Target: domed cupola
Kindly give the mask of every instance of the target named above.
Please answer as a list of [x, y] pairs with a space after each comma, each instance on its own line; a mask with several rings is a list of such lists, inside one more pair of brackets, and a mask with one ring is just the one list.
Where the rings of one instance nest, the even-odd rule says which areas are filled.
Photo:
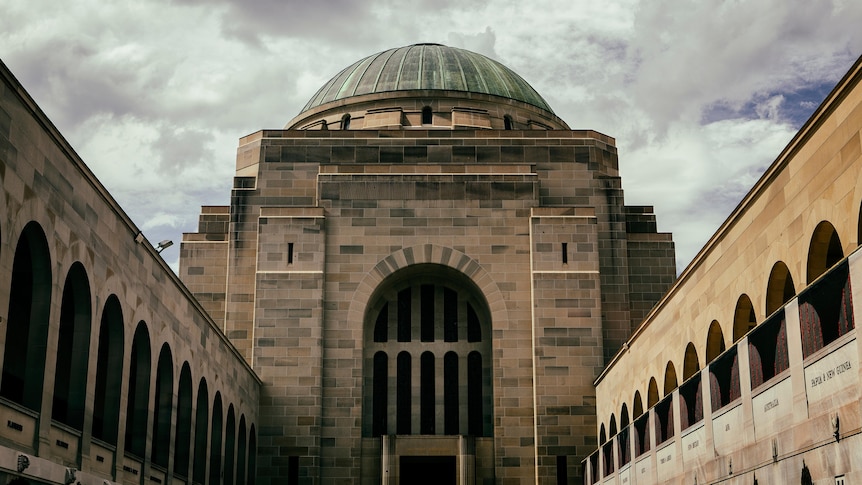
[[522, 77], [502, 64], [482, 55], [462, 49], [435, 44], [417, 44], [388, 50], [363, 58], [344, 69], [322, 86], [308, 102], [300, 114], [287, 125], [287, 129], [460, 129], [568, 129], [567, 125], [554, 114], [550, 106]]

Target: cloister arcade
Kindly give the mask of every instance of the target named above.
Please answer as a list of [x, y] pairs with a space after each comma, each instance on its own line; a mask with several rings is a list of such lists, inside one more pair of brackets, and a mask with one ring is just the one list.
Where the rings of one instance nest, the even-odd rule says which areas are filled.
[[260, 380], [183, 284], [4, 66], [0, 65], [0, 212], [0, 418], [7, 424], [0, 429], [0, 479], [5, 483], [72, 483], [98, 485], [118, 483], [253, 484], [256, 477]]

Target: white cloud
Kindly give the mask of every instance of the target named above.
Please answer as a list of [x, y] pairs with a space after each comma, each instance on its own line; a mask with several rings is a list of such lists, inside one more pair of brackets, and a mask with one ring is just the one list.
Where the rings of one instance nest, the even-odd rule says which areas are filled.
[[802, 117], [822, 100], [798, 98], [801, 88], [835, 83], [862, 50], [862, 3], [845, 1], [800, 3], [771, 0], [752, 2], [637, 0], [555, 2], [502, 0], [479, 2], [378, 0], [374, 2], [252, 0], [103, 2], [80, 0], [58, 10], [47, 0], [34, 0], [0, 5], [0, 55], [89, 165], [152, 240], [179, 239], [178, 232], [194, 230], [200, 204], [227, 204], [238, 138], [262, 128], [280, 128], [296, 115], [318, 88], [341, 69], [360, 58], [393, 47], [418, 42], [440, 42], [463, 47], [494, 57], [524, 76], [571, 127], [595, 129], [617, 138], [624, 186], [629, 204], [656, 205], [660, 229], [674, 231], [681, 265], [686, 263], [795, 132], [784, 112]]

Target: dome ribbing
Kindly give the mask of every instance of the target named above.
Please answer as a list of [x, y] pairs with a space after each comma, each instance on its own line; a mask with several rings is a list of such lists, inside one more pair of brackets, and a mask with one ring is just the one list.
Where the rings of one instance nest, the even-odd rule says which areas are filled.
[[549, 105], [526, 81], [513, 71], [500, 63], [479, 54], [462, 49], [435, 44], [417, 44], [409, 46], [391, 49], [364, 58], [347, 67], [320, 88], [305, 106], [303, 112], [331, 102], [359, 95], [408, 90], [443, 90], [481, 93], [509, 98], [529, 104], [553, 113]]

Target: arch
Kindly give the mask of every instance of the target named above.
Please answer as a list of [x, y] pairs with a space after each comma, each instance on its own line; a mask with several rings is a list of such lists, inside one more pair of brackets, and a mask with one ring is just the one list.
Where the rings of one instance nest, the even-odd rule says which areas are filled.
[[213, 403], [212, 410], [209, 473], [209, 485], [219, 485], [221, 481], [222, 468], [223, 432], [222, 401], [220, 392], [216, 391]]
[[433, 125], [433, 114], [432, 110], [430, 106], [426, 106], [422, 108], [421, 119], [421, 125]]
[[145, 453], [147, 434], [147, 425], [149, 401], [149, 387], [151, 371], [151, 354], [150, 339], [145, 321], [139, 321], [133, 339], [128, 377], [129, 381], [125, 433], [125, 447], [126, 451], [142, 459]]
[[612, 414], [610, 419], [609, 426], [609, 437], [611, 438], [616, 435], [618, 431], [617, 428], [616, 418], [614, 414]]
[[256, 455], [257, 449], [256, 432], [254, 424], [251, 424], [249, 433], [248, 456], [248, 468], [247, 485], [255, 485], [256, 481]]
[[[421, 262], [391, 271], [372, 291], [364, 314], [362, 432], [363, 436], [378, 436], [384, 434], [460, 435], [491, 436], [493, 431], [493, 409], [491, 372], [490, 311], [484, 296], [473, 280], [465, 273], [447, 265]], [[387, 363], [397, 360], [391, 369]]]
[[651, 377], [648, 387], [647, 402], [647, 409], [652, 408], [659, 400], [659, 396], [657, 387], [657, 383], [654, 377]]
[[697, 352], [693, 343], [689, 342], [685, 350], [683, 368], [683, 382], [687, 380], [694, 375], [700, 370], [700, 366]]
[[225, 429], [224, 452], [224, 462], [223, 485], [234, 485], [235, 466], [236, 424], [234, 407], [231, 403], [228, 408]]
[[663, 395], [666, 396], [670, 394], [678, 387], [678, 383], [675, 368], [672, 362], [668, 361], [666, 366], [664, 382]]
[[710, 325], [708, 330], [706, 346], [706, 364], [711, 362], [722, 353], [726, 350], [726, 348], [722, 330], [720, 324], [715, 320], [713, 320]]
[[123, 377], [122, 373], [124, 353], [124, 323], [121, 305], [116, 295], [112, 294], [106, 300], [102, 313], [99, 334], [94, 405], [92, 425], [92, 436], [112, 445], [117, 445], [121, 386]]
[[247, 433], [246, 422], [244, 414], [241, 413], [237, 435], [238, 442], [237, 449], [236, 480], [236, 485], [245, 485], [246, 481], [246, 469], [247, 439]]
[[348, 130], [350, 126], [351, 118], [350, 114], [346, 114], [342, 116], [341, 123], [341, 129], [344, 130]]
[[757, 324], [754, 309], [750, 299], [747, 294], [743, 294], [739, 297], [734, 314], [733, 333], [733, 343], [735, 343], [748, 333]]
[[24, 228], [15, 249], [9, 298], [9, 309], [7, 315], [5, 347], [0, 395], [36, 412], [41, 412], [49, 322], [52, 280], [50, 255], [46, 236], [37, 222], [29, 222]]
[[782, 261], [779, 261], [774, 264], [769, 276], [766, 293], [765, 311], [765, 315], [770, 315], [781, 307], [795, 296], [796, 292], [792, 276], [786, 264]]
[[[425, 244], [403, 248], [380, 260], [375, 267], [364, 275], [357, 288], [351, 301], [347, 317], [349, 321], [365, 321], [374, 299], [378, 297], [378, 292], [383, 281], [403, 269], [410, 267], [420, 267], [424, 264], [430, 264], [444, 266], [454, 270], [451, 274], [456, 274], [471, 281], [475, 285], [477, 294], [482, 296], [490, 313], [489, 323], [497, 321], [508, 321], [509, 315], [505, 296], [493, 279], [476, 260], [464, 253], [452, 248], [431, 244]], [[490, 325], [484, 331], [490, 332]]]
[[176, 430], [174, 442], [174, 473], [182, 477], [189, 477], [191, 439], [192, 413], [192, 381], [190, 367], [188, 362], [184, 362], [181, 369], [178, 389], [177, 404], [177, 413]]
[[600, 445], [604, 444], [607, 440], [607, 436], [604, 423], [602, 423], [600, 427], [599, 438], [599, 443]]
[[170, 447], [170, 438], [172, 413], [173, 375], [172, 353], [169, 346], [166, 342], [160, 349], [156, 372], [155, 395], [153, 417], [151, 452], [151, 458], [153, 463], [167, 469]]
[[807, 284], [811, 284], [816, 279], [839, 261], [844, 258], [843, 249], [839, 236], [833, 225], [827, 221], [821, 221], [816, 227], [813, 233], [809, 246], [807, 269]]
[[504, 115], [504, 129], [507, 130], [513, 130], [514, 126], [513, 122], [512, 117], [508, 115]]
[[644, 411], [642, 398], [639, 391], [635, 391], [633, 402], [632, 411], [632, 418], [636, 419], [642, 415]]
[[630, 424], [628, 408], [626, 403], [623, 403], [621, 407], [620, 416], [620, 430], [624, 429]]
[[56, 364], [54, 374], [54, 383], [52, 413], [52, 419], [65, 424], [79, 431], [83, 429], [87, 382], [92, 312], [90, 286], [86, 271], [80, 262], [74, 262], [66, 275], [62, 297]]
[[209, 407], [208, 388], [205, 378], [201, 378], [198, 389], [196, 402], [195, 417], [195, 437], [194, 452], [193, 475], [193, 481], [201, 484], [206, 481], [207, 461], [207, 449], [209, 422]]

